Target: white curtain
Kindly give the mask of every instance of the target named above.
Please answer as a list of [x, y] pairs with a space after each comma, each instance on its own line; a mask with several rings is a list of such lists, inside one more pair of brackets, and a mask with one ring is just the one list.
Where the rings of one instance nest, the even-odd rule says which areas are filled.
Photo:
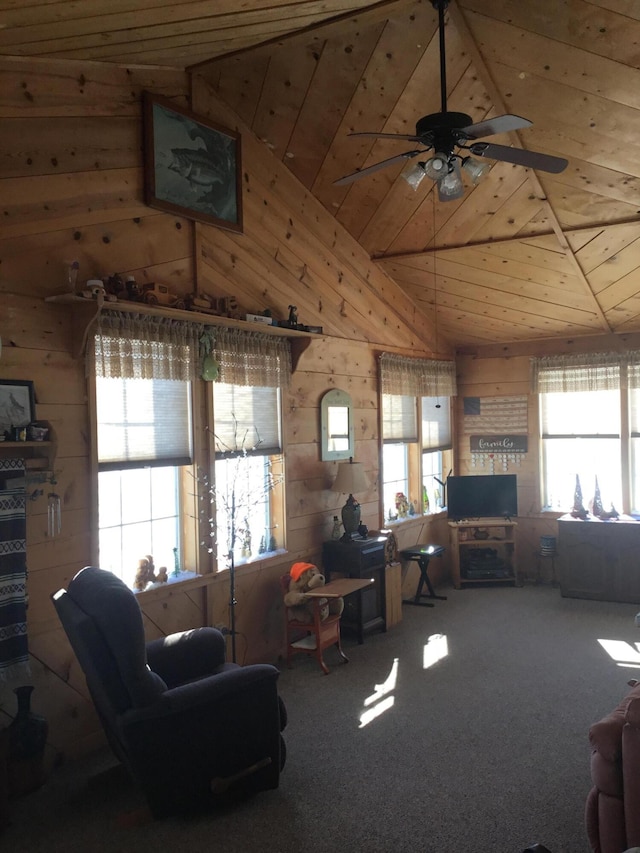
[[619, 390], [627, 375], [629, 387], [635, 388], [640, 387], [640, 351], [629, 351], [624, 353], [598, 353], [551, 356], [531, 359], [531, 388], [534, 393], [582, 392], [587, 391]]
[[196, 378], [199, 370], [198, 344], [203, 328], [202, 324], [174, 320], [170, 318], [103, 310], [99, 315], [95, 341], [95, 375], [102, 378], [143, 379], [157, 379], [191, 381]]
[[202, 340], [205, 350], [209, 349], [219, 366], [219, 381], [232, 385], [270, 387], [285, 387], [289, 385], [292, 370], [290, 345], [286, 337], [228, 327], [207, 327]]
[[380, 386], [383, 394], [402, 396], [425, 397], [451, 397], [457, 394], [455, 363], [451, 361], [445, 361], [409, 358], [385, 353], [379, 357]]

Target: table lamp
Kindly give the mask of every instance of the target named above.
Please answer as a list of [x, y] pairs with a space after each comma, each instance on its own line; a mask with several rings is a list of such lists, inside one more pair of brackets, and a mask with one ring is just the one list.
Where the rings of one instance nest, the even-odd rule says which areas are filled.
[[360, 524], [361, 514], [360, 505], [354, 497], [353, 492], [367, 490], [368, 484], [361, 463], [354, 463], [352, 458], [347, 462], [338, 463], [338, 472], [331, 490], [349, 494], [348, 498], [341, 511], [343, 525], [345, 531], [343, 539], [350, 540], [357, 531]]

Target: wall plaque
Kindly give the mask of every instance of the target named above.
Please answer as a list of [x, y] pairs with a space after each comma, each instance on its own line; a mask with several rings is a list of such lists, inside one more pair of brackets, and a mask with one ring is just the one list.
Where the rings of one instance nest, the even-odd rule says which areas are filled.
[[510, 453], [526, 453], [528, 449], [528, 435], [521, 435], [495, 434], [497, 435], [474, 435], [470, 436], [470, 451], [477, 453], [490, 453], [501, 454]]

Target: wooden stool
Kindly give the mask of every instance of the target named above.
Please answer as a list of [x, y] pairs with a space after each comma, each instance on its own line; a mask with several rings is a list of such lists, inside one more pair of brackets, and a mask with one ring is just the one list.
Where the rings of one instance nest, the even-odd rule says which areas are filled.
[[[412, 599], [407, 599], [403, 600], [403, 604], [407, 604], [431, 607], [435, 605], [431, 602], [427, 602], [421, 601], [421, 598], [427, 598], [441, 600], [446, 600], [446, 596], [437, 595], [428, 576], [428, 566], [431, 557], [441, 557], [445, 550], [443, 546], [432, 544], [412, 546], [411, 548], [400, 550], [401, 558], [408, 561], [416, 561], [420, 569], [420, 577], [415, 595]], [[429, 593], [421, 592], [426, 584]]]

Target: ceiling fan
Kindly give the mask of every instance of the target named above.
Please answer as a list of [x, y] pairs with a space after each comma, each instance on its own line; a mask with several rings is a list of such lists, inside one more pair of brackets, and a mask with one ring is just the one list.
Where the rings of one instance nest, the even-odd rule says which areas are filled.
[[345, 185], [403, 160], [409, 160], [433, 149], [434, 154], [426, 160], [419, 161], [411, 171], [402, 176], [415, 188], [426, 175], [436, 183], [440, 201], [459, 199], [464, 193], [461, 171], [465, 171], [475, 184], [489, 168], [491, 164], [479, 162], [476, 157], [488, 158], [553, 173], [561, 173], [569, 163], [566, 159], [527, 150], [477, 140], [482, 137], [516, 130], [531, 126], [532, 122], [519, 116], [507, 114], [473, 124], [470, 115], [447, 111], [446, 63], [444, 31], [444, 15], [450, 0], [430, 0], [438, 13], [440, 68], [441, 111], [419, 118], [414, 135], [371, 132], [350, 132], [350, 136], [371, 137], [410, 141], [422, 146], [358, 170], [335, 181], [334, 185]]

